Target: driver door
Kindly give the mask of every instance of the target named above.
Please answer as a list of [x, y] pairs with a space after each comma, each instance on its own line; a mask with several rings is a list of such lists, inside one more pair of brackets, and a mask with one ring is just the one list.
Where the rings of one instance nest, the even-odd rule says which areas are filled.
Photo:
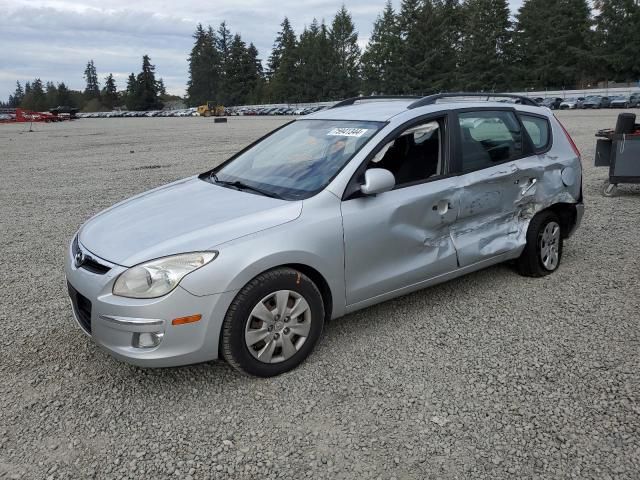
[[449, 145], [446, 117], [442, 117], [410, 125], [381, 145], [368, 162], [366, 168], [385, 168], [396, 175], [395, 189], [377, 195], [365, 196], [357, 192], [342, 202], [342, 210], [345, 252], [345, 271], [347, 306], [352, 305], [412, 286], [457, 268], [456, 252], [450, 234], [450, 228], [457, 218], [459, 203], [455, 177], [446, 177]]

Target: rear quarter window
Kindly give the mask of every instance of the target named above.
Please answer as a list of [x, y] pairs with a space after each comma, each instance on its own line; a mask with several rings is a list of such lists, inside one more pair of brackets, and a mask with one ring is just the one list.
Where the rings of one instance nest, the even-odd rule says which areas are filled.
[[541, 153], [547, 150], [550, 144], [551, 135], [550, 130], [550, 125], [548, 119], [541, 117], [523, 114], [520, 114], [521, 119], [525, 129], [527, 132], [533, 144], [535, 153]]

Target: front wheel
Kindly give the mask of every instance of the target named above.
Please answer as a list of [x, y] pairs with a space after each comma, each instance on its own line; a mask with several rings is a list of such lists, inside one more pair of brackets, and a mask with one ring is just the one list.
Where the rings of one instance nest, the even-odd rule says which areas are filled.
[[559, 266], [562, 256], [563, 245], [562, 228], [558, 216], [554, 213], [550, 211], [545, 211], [536, 215], [531, 221], [527, 233], [527, 241], [526, 246], [516, 264], [519, 273], [525, 276], [536, 277], [541, 277], [553, 273]]
[[234, 368], [242, 373], [262, 377], [275, 376], [295, 368], [310, 354], [320, 337], [323, 328], [325, 312], [321, 294], [315, 284], [305, 274], [290, 268], [279, 268], [259, 275], [246, 285], [238, 294], [232, 303], [223, 322], [221, 337], [221, 352], [224, 359]]

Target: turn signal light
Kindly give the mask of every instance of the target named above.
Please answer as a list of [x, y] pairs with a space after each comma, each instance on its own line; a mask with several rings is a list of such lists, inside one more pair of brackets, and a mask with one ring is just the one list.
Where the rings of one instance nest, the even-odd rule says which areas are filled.
[[184, 317], [176, 318], [172, 320], [172, 325], [179, 325], [197, 322], [202, 319], [202, 315], [198, 314], [194, 315]]

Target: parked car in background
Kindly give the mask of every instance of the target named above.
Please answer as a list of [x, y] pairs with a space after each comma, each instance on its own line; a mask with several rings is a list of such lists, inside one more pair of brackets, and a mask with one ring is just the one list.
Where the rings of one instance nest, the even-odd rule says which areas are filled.
[[591, 109], [608, 108], [610, 104], [610, 98], [606, 96], [595, 95], [587, 97], [583, 103], [581, 108], [587, 109]]
[[545, 98], [540, 105], [549, 108], [553, 110], [559, 109], [560, 106], [563, 101], [563, 99], [559, 97], [548, 97], [550, 98]]
[[584, 103], [585, 98], [583, 97], [570, 97], [561, 102], [559, 109], [575, 109], [582, 108], [582, 104]]
[[423, 98], [395, 98], [367, 103], [357, 97], [279, 128], [211, 170], [141, 194], [101, 212], [81, 226], [67, 249], [64, 265], [73, 314], [80, 328], [105, 350], [121, 360], [147, 367], [170, 367], [224, 358], [232, 367], [247, 374], [269, 377], [294, 369], [310, 354], [321, 335], [325, 322], [390, 299], [503, 262], [514, 261], [520, 274], [538, 278], [556, 272], [562, 260], [563, 242], [579, 225], [583, 212], [581, 154], [553, 113], [520, 96], [520, 104], [483, 101], [456, 101], [455, 94], [441, 94]]
[[611, 97], [610, 108], [625, 108], [638, 107], [640, 103], [640, 94], [633, 94], [631, 95], [620, 95], [613, 97]]

